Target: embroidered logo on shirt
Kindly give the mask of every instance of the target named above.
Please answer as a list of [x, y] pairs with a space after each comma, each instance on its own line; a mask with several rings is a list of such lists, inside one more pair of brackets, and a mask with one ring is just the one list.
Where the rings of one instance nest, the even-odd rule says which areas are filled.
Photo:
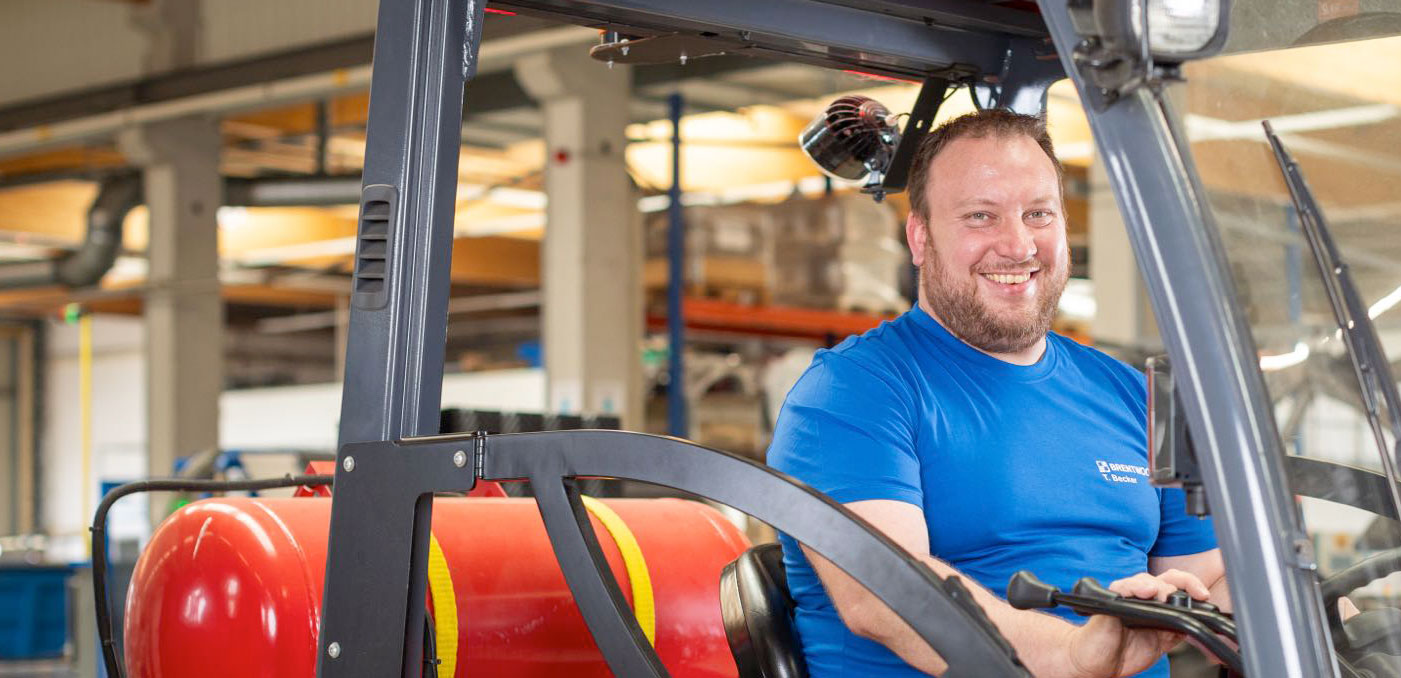
[[1123, 483], [1137, 484], [1139, 479], [1128, 474], [1133, 474], [1147, 478], [1150, 474], [1146, 467], [1097, 460], [1095, 463], [1098, 471], [1105, 480], [1114, 482]]

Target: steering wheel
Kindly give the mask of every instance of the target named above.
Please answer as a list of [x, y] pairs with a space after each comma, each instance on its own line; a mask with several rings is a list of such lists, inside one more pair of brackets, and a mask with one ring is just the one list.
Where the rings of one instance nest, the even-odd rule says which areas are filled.
[[1331, 632], [1341, 660], [1349, 664], [1361, 676], [1371, 675], [1380, 678], [1401, 677], [1401, 609], [1387, 608], [1362, 612], [1344, 622], [1337, 605], [1345, 594], [1395, 572], [1401, 571], [1401, 548], [1392, 548], [1337, 572], [1320, 583], [1320, 587]]
[[1320, 584], [1325, 612], [1339, 657], [1362, 675], [1369, 673], [1378, 677], [1401, 677], [1401, 609], [1393, 608], [1374, 609], [1356, 615], [1344, 622], [1337, 602], [1348, 593], [1401, 569], [1401, 547], [1384, 551], [1334, 574]]

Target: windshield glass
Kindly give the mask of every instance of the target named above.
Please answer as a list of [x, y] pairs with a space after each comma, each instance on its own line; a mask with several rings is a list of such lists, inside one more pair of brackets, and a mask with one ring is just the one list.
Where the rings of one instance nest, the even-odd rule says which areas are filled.
[[[1383, 484], [1358, 483], [1360, 477], [1306, 461], [1323, 461], [1382, 473], [1381, 455], [1364, 412], [1362, 393], [1309, 246], [1259, 121], [1268, 118], [1303, 171], [1391, 359], [1393, 375], [1401, 368], [1401, 198], [1401, 37], [1381, 37], [1401, 33], [1401, 14], [1373, 11], [1370, 2], [1240, 2], [1236, 7], [1226, 56], [1188, 65], [1179, 101], [1195, 159], [1215, 214], [1238, 291], [1254, 335], [1282, 437], [1290, 460], [1291, 483], [1300, 497], [1299, 506], [1316, 551], [1323, 579], [1401, 544], [1398, 523], [1348, 504], [1377, 508], [1391, 505]], [[1360, 609], [1388, 615], [1401, 604], [1401, 575], [1392, 574], [1352, 591], [1348, 596]], [[1401, 623], [1379, 623], [1373, 642], [1401, 655]], [[1383, 410], [1388, 449], [1393, 444]], [[1331, 494], [1333, 502], [1314, 497]]]
[[[1378, 38], [1401, 34], [1401, 4], [1393, 0], [1236, 0], [1232, 3], [1230, 30], [1224, 49], [1224, 54], [1294, 48], [1303, 46]], [[1394, 65], [1395, 61], [1387, 63], [1363, 64], [1380, 69]]]

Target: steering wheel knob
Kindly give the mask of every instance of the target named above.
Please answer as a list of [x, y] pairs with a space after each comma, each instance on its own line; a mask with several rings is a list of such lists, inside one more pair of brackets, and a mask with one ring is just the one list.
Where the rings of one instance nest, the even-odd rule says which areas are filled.
[[1059, 590], [1041, 580], [1028, 570], [1022, 570], [1014, 574], [1009, 583], [1007, 590], [1007, 601], [1016, 609], [1051, 608], [1057, 605], [1055, 598]]
[[1121, 596], [1100, 584], [1094, 577], [1084, 577], [1077, 581], [1073, 589], [1073, 594], [1099, 600], [1114, 600], [1120, 598]]
[[1189, 610], [1194, 610], [1211, 613], [1219, 612], [1218, 607], [1211, 603], [1194, 599], [1185, 590], [1178, 590], [1168, 595], [1166, 602], [1169, 606]]

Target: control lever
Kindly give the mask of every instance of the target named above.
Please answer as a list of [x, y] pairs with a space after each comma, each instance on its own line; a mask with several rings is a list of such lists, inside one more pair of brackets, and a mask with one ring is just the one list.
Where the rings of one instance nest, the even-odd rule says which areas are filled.
[[1069, 594], [1042, 581], [1029, 571], [1016, 572], [1007, 588], [1007, 601], [1016, 609], [1043, 609], [1065, 606], [1082, 615], [1104, 614], [1118, 618], [1126, 627], [1158, 629], [1186, 634], [1194, 639], [1207, 651], [1214, 655], [1232, 672], [1243, 675], [1244, 669], [1240, 653], [1225, 640], [1236, 641], [1236, 628], [1233, 619], [1213, 605], [1193, 600], [1184, 591], [1171, 594], [1168, 602], [1127, 598], [1106, 588], [1090, 576], [1080, 579]]

